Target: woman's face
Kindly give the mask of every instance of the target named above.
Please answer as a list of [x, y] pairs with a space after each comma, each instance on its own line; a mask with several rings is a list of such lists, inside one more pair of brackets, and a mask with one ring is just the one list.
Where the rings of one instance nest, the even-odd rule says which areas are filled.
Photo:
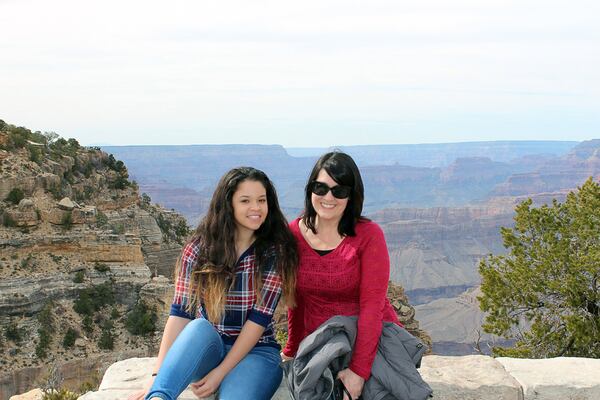
[[[337, 221], [341, 220], [343, 214], [348, 202], [348, 198], [340, 199], [333, 196], [333, 195], [330, 189], [325, 195], [318, 195], [314, 193], [311, 193], [311, 199], [312, 205], [320, 219]], [[326, 169], [321, 169], [315, 180], [319, 182], [323, 183], [332, 188], [338, 185], [325, 170]]]
[[266, 190], [262, 183], [258, 181], [246, 180], [239, 183], [235, 192], [232, 198], [232, 205], [234, 213], [234, 218], [238, 234], [250, 231], [251, 234], [258, 229], [266, 219], [268, 212], [268, 208]]

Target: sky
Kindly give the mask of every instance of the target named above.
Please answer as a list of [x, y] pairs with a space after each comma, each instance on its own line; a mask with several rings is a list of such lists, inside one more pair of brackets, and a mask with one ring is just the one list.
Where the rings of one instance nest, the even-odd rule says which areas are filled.
[[74, 137], [85, 145], [258, 143], [300, 147], [404, 143], [430, 143], [499, 140], [588, 140], [600, 136], [600, 1], [424, 0], [418, 2], [369, 0], [237, 1], [142, 1], [0, 0], [0, 120], [34, 130], [58, 132], [62, 137]]

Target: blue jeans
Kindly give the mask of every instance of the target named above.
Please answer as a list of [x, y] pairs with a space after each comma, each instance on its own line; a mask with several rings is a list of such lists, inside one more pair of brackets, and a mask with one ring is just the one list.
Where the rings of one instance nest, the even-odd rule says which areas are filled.
[[[146, 398], [158, 397], [165, 400], [175, 400], [186, 388], [190, 383], [198, 381], [220, 364], [232, 346], [224, 344], [220, 336], [209, 322], [204, 319], [195, 319], [186, 325], [184, 329], [178, 336], [166, 355], [156, 378]], [[218, 399], [223, 400], [237, 400], [242, 399], [257, 400], [270, 399], [276, 391], [280, 384], [283, 372], [279, 365], [281, 360], [278, 349], [270, 346], [255, 346], [224, 378], [218, 390]]]

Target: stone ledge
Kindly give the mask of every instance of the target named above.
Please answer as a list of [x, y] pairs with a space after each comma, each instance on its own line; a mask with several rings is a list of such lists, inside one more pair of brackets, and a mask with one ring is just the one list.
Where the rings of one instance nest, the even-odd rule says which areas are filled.
[[499, 357], [498, 361], [520, 384], [524, 393], [524, 400], [556, 399], [577, 400], [600, 399], [600, 359], [577, 358], [567, 357], [543, 359], [520, 359]]
[[[434, 390], [434, 400], [600, 400], [600, 359], [570, 358], [559, 358], [538, 360], [503, 358], [496, 359], [485, 356], [438, 356], [432, 355], [423, 357], [421, 374]], [[126, 399], [129, 394], [142, 388], [153, 367], [155, 358], [131, 358], [113, 364], [106, 372], [98, 391], [87, 393], [79, 398], [83, 400], [109, 400]], [[276, 400], [290, 400], [287, 390], [283, 384], [272, 399]], [[182, 400], [197, 400], [188, 389], [178, 398]]]

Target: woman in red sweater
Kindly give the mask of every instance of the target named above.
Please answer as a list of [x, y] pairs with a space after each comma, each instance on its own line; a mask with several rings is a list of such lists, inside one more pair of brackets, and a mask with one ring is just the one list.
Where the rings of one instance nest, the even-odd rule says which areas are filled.
[[351, 157], [343, 152], [331, 152], [322, 156], [315, 165], [309, 177], [305, 192], [305, 211], [301, 217], [291, 222], [290, 227], [298, 242], [299, 258], [296, 292], [296, 306], [288, 311], [288, 340], [281, 356], [285, 361], [294, 357], [302, 340], [334, 315], [358, 316], [358, 331], [351, 362], [348, 368], [339, 372], [338, 376], [352, 397], [346, 400], [358, 399], [366, 382], [369, 378], [384, 320], [401, 325], [394, 310], [386, 296], [390, 270], [389, 257], [383, 232], [377, 224], [361, 216], [364, 194], [364, 189], [359, 170]]

